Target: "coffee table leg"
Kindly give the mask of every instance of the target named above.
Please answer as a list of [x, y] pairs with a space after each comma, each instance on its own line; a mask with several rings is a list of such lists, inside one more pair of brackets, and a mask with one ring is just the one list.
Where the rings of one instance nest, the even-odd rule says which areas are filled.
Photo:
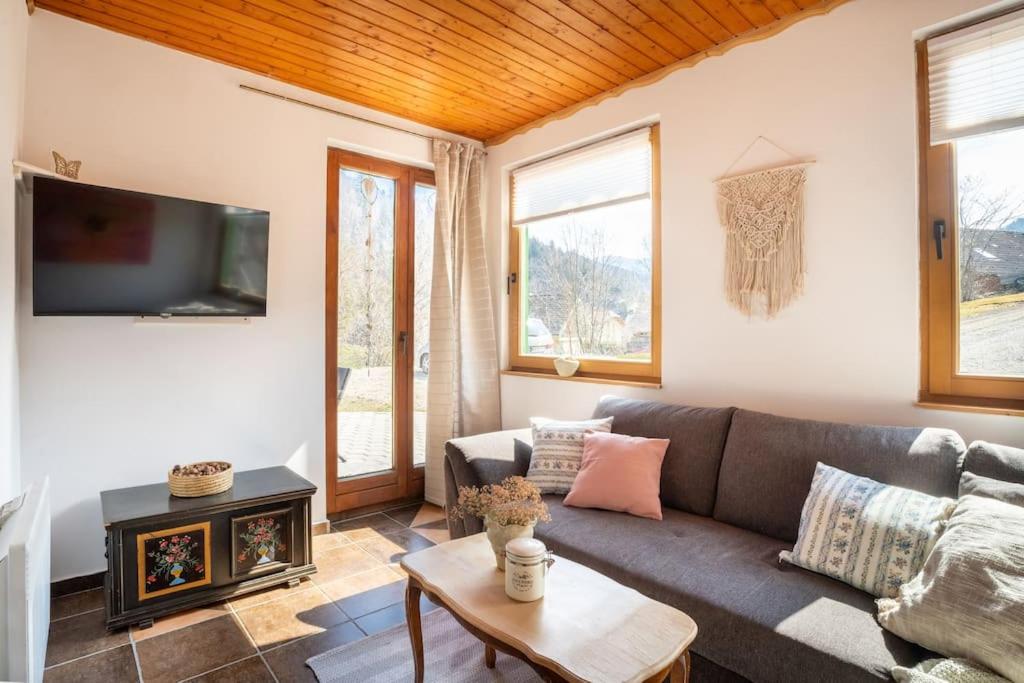
[[691, 659], [689, 651], [686, 651], [680, 659], [676, 661], [671, 670], [670, 679], [671, 683], [689, 683], [691, 664]]
[[492, 669], [495, 667], [496, 661], [496, 652], [494, 648], [489, 645], [485, 645], [485, 664], [487, 668]]
[[420, 615], [420, 603], [421, 587], [414, 578], [409, 576], [405, 598], [406, 618], [412, 647], [415, 671], [414, 683], [422, 683], [424, 678], [424, 660], [422, 630]]

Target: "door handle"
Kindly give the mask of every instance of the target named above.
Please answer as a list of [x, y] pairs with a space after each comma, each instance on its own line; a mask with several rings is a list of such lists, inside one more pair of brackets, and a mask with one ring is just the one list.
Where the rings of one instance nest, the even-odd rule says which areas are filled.
[[400, 354], [404, 357], [407, 353], [408, 335], [407, 331], [400, 331], [398, 336], [398, 340], [400, 347]]
[[945, 221], [941, 219], [938, 219], [933, 222], [933, 238], [935, 242], [936, 256], [938, 260], [943, 260], [943, 251], [942, 242], [946, 236], [946, 225]]

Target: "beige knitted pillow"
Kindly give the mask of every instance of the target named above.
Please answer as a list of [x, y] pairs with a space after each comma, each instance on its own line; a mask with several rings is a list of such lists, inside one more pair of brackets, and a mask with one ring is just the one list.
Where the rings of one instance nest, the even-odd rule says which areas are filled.
[[883, 627], [901, 637], [948, 657], [961, 657], [976, 661], [1012, 681], [1024, 681], [1024, 508], [992, 499], [969, 495], [960, 499], [944, 533], [939, 539], [919, 574], [900, 588], [898, 597], [877, 600], [879, 622]]

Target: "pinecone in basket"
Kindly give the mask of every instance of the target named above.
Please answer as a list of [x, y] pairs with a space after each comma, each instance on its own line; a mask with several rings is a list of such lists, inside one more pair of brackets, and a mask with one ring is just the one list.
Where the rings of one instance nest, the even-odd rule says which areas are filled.
[[175, 465], [171, 472], [177, 476], [194, 477], [214, 475], [224, 471], [230, 467], [229, 463], [219, 462], [203, 462], [186, 465]]

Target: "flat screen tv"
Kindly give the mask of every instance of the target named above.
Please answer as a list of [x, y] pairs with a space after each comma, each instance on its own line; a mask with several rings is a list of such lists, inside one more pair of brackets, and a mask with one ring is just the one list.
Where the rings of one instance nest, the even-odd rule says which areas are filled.
[[266, 315], [269, 212], [140, 193], [36, 176], [32, 184], [33, 248], [33, 309], [36, 316], [216, 316], [257, 317]]

